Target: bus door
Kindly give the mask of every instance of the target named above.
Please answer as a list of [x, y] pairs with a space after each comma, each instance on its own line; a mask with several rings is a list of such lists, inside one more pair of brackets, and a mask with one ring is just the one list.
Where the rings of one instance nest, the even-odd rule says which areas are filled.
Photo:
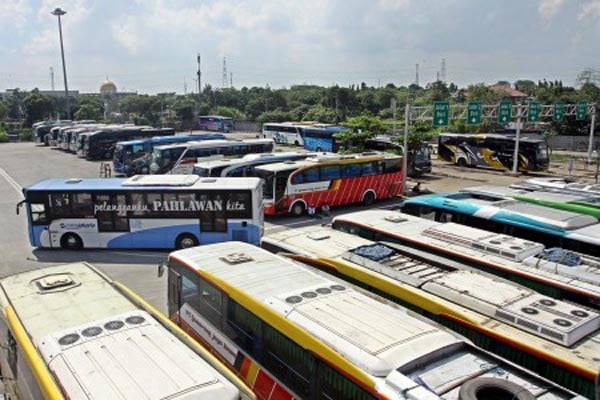
[[[99, 246], [104, 247], [109, 242], [118, 243], [119, 247], [129, 247], [132, 245], [131, 240], [129, 221], [127, 214], [127, 202], [125, 194], [97, 194], [95, 197], [95, 206], [96, 210], [95, 214], [97, 219], [99, 236]], [[101, 234], [106, 232], [106, 236]]]
[[290, 172], [275, 173], [273, 182], [274, 202], [276, 212], [287, 211], [288, 206], [284, 200], [285, 195], [289, 176]]
[[[167, 284], [168, 290], [167, 294], [168, 298], [168, 317], [173, 319], [179, 312], [181, 307], [182, 277], [174, 268], [168, 268], [168, 280]], [[180, 320], [181, 319], [177, 318], [176, 322], [180, 325]]]

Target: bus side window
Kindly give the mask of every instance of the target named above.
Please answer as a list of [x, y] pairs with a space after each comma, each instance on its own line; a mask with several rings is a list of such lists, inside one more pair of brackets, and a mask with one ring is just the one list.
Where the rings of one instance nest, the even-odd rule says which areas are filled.
[[17, 366], [18, 362], [18, 358], [17, 343], [10, 330], [7, 331], [8, 336], [7, 345], [7, 361], [12, 373], [12, 378], [18, 381], [18, 375], [17, 377], [18, 370]]
[[435, 214], [435, 220], [439, 222], [452, 222], [453, 218], [453, 214], [448, 212], [442, 211], [436, 211]]
[[317, 378], [317, 392], [315, 398], [320, 399], [342, 399], [365, 400], [373, 400], [376, 398], [360, 387], [355, 383], [334, 369], [326, 363], [320, 362], [317, 373], [315, 375]]

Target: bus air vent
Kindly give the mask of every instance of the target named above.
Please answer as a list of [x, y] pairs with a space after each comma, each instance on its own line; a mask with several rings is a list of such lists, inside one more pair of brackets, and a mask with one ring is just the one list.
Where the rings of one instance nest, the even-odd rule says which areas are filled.
[[292, 304], [296, 304], [302, 302], [302, 300], [303, 300], [301, 296], [290, 296], [285, 299], [286, 302]]
[[386, 221], [394, 223], [406, 222], [407, 220], [407, 219], [399, 215], [391, 215], [389, 216], [384, 217], [384, 218]]
[[110, 331], [114, 331], [119, 329], [123, 327], [125, 325], [124, 322], [123, 322], [119, 320], [112, 320], [114, 321], [110, 321], [104, 324], [104, 328]]
[[342, 285], [334, 284], [335, 285], [331, 285], [330, 288], [337, 291], [343, 291], [347, 288], [346, 287]]
[[136, 316], [131, 316], [126, 318], [125, 321], [129, 324], [134, 325], [138, 325], [146, 321], [144, 317], [135, 315]]
[[306, 236], [310, 239], [317, 241], [326, 239], [330, 238], [330, 235], [328, 233], [324, 232], [315, 232], [317, 233], [312, 233]]
[[62, 290], [77, 286], [78, 285], [69, 274], [60, 273], [62, 274], [54, 274], [45, 276], [38, 279], [34, 281], [37, 286], [41, 292], [46, 292], [51, 291]]
[[65, 181], [66, 184], [74, 184], [82, 182], [80, 178], [70, 178]]
[[207, 179], [203, 179], [202, 178], [201, 183], [214, 183], [218, 180], [214, 178], [208, 178]]
[[83, 336], [88, 337], [93, 337], [99, 335], [104, 330], [100, 327], [96, 326], [93, 326], [82, 330], [82, 332], [81, 332]]
[[248, 262], [253, 261], [253, 258], [248, 255], [244, 253], [232, 253], [220, 258], [223, 261], [227, 263], [232, 265], [244, 263]]
[[72, 333], [65, 335], [58, 339], [59, 344], [66, 346], [70, 345], [76, 342], [80, 339], [80, 336], [76, 333]]

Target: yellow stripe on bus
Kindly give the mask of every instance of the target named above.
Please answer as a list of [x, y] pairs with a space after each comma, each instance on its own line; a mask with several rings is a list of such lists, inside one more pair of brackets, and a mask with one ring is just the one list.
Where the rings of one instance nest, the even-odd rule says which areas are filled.
[[45, 399], [52, 400], [64, 399], [63, 395], [55, 381], [45, 362], [39, 354], [30, 339], [12, 306], [8, 305], [4, 310], [8, 323], [16, 341], [25, 356], [32, 371], [35, 379]]
[[376, 393], [375, 382], [370, 376], [344, 358], [335, 351], [318, 339], [307, 333], [302, 329], [292, 324], [285, 318], [262, 303], [246, 295], [238, 289], [217, 277], [205, 271], [194, 268], [185, 261], [175, 256], [169, 256], [171, 258], [195, 271], [202, 277], [216, 286], [226, 293], [231, 298], [246, 308], [254, 311], [254, 313], [270, 325], [287, 336], [292, 340], [311, 352], [341, 369], [347, 375], [353, 378]]

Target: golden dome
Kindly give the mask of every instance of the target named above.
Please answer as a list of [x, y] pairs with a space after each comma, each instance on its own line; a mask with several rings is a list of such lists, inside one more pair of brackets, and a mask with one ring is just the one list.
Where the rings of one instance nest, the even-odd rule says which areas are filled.
[[104, 94], [105, 93], [115, 93], [117, 90], [116, 85], [111, 81], [107, 79], [100, 87], [100, 93]]

